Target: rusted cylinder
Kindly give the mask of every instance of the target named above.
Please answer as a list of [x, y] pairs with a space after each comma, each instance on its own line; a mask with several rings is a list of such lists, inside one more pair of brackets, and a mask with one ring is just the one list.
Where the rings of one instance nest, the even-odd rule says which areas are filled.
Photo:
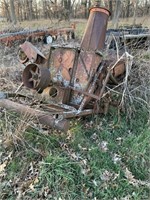
[[84, 35], [81, 42], [81, 49], [85, 50], [90, 51], [100, 50], [104, 48], [105, 39], [107, 26], [108, 19], [110, 15], [110, 11], [105, 8], [99, 7], [94, 7], [90, 9], [90, 13], [89, 17], [85, 31]]
[[64, 119], [60, 120], [62, 121], [52, 118], [54, 117], [47, 112], [42, 111], [33, 109], [28, 106], [23, 105], [9, 100], [7, 99], [3, 99], [1, 100], [0, 101], [0, 107], [3, 107], [10, 110], [21, 114], [26, 115], [29, 117], [37, 119], [39, 122], [40, 123], [56, 129], [66, 132], [69, 128], [69, 121]]

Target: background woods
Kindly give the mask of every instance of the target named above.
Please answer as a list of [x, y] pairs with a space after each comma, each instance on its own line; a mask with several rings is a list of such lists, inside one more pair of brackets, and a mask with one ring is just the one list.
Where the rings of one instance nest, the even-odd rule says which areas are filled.
[[[58, 19], [59, 21], [64, 20], [70, 20], [70, 18], [87, 18], [88, 16], [89, 9], [94, 2], [97, 2], [94, 0], [1, 0], [0, 3], [0, 17], [10, 22], [16, 23], [18, 21], [31, 20], [43, 18], [48, 19]], [[117, 19], [120, 17], [125, 18], [134, 17], [134, 23], [136, 22], [136, 18], [137, 16], [141, 17], [142, 16], [149, 15], [150, 11], [150, 0], [102, 0], [100, 1], [99, 1], [101, 6], [104, 6], [110, 10], [112, 14], [111, 17], [113, 20], [116, 26], [117, 26]]]

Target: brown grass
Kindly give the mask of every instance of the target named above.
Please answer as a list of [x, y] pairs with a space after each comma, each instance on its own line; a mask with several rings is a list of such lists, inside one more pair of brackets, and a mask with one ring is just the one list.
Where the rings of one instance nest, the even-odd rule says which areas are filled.
[[[43, 19], [39, 19], [39, 20], [28, 21], [18, 22], [19, 23], [15, 26], [17, 27], [21, 27], [29, 29], [36, 29], [49, 28], [53, 28], [68, 27], [73, 23], [75, 23], [76, 24], [77, 32], [80, 31], [81, 27], [80, 29], [81, 26], [83, 31], [85, 26], [86, 26], [87, 20], [88, 19], [72, 19], [69, 21], [62, 21], [58, 22], [58, 20]], [[150, 25], [149, 16], [145, 16], [143, 17], [139, 17], [136, 19], [136, 23], [138, 24], [142, 24], [144, 28], [146, 25], [146, 27], [150, 28]], [[120, 18], [119, 21], [119, 26], [124, 25], [132, 25], [133, 23], [133, 18], [123, 18], [125, 19]], [[10, 23], [6, 22], [0, 22], [0, 30], [6, 29], [10, 29], [8, 28], [13, 26]], [[108, 26], [108, 28], [112, 28], [113, 26], [112, 21], [109, 21]]]

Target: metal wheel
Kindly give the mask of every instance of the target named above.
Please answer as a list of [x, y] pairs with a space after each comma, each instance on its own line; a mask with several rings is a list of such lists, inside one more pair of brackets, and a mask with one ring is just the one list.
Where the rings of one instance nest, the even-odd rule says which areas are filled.
[[26, 87], [36, 90], [39, 92], [43, 91], [43, 89], [44, 89], [49, 85], [50, 81], [50, 74], [49, 69], [42, 67], [37, 66], [39, 65], [34, 64], [30, 64], [24, 69], [23, 74], [23, 82]]
[[33, 89], [36, 89], [40, 82], [41, 75], [40, 70], [38, 66], [34, 67], [33, 65], [33, 67], [29, 69], [29, 71], [31, 74], [31, 78], [29, 78], [28, 82], [29, 80], [29, 84], [30, 82], [33, 86]]

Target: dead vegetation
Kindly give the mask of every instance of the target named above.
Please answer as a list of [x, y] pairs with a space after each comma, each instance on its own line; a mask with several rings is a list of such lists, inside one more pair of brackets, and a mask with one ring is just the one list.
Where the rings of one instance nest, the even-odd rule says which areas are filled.
[[[0, 151], [0, 199], [7, 199], [78, 199], [112, 199], [116, 200], [139, 199], [148, 199], [150, 186], [148, 178], [149, 174], [149, 138], [149, 123], [150, 89], [150, 51], [149, 50], [141, 50], [131, 51], [127, 56], [132, 63], [127, 64], [128, 69], [124, 81], [118, 91], [108, 88], [114, 98], [122, 100], [119, 109], [115, 109], [111, 107], [106, 116], [96, 116], [81, 118], [72, 121], [71, 129], [65, 134], [50, 129], [37, 123], [29, 116], [19, 116], [0, 107], [0, 142], [1, 146]], [[4, 91], [15, 92], [20, 85], [22, 80], [22, 72], [24, 68], [19, 63], [17, 59], [17, 48], [13, 47], [1, 47], [0, 74], [0, 90]], [[34, 102], [35, 94], [30, 93], [25, 87], [22, 91], [25, 95], [28, 91], [33, 98], [29, 103]], [[45, 47], [41, 46], [42, 51]]]

